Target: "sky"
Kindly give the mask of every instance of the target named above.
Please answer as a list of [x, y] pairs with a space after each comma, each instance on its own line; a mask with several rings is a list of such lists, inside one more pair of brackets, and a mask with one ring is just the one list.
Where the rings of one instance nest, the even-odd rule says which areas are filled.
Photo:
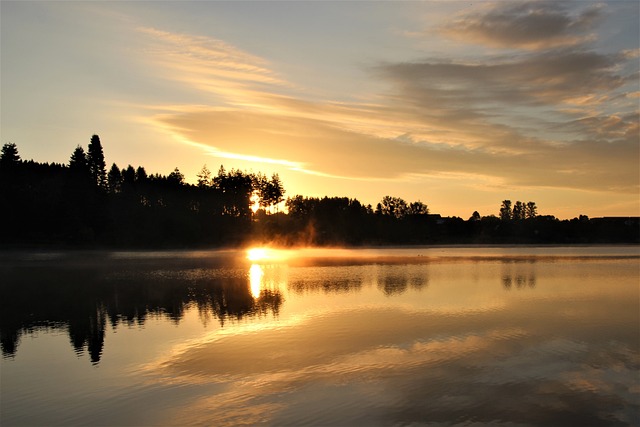
[[1, 1], [0, 8], [0, 143], [15, 143], [23, 160], [66, 163], [77, 144], [86, 148], [92, 135], [99, 134], [108, 164], [144, 166], [148, 173], [169, 174], [176, 166], [192, 184], [205, 164], [214, 174], [220, 166], [280, 176], [288, 196], [346, 196], [374, 206], [386, 195], [426, 203], [431, 212], [446, 216], [497, 215], [503, 199], [537, 202], [539, 214], [561, 217], [640, 216], [640, 2], [448, 1], [160, 1], [114, 2], [80, 1]]

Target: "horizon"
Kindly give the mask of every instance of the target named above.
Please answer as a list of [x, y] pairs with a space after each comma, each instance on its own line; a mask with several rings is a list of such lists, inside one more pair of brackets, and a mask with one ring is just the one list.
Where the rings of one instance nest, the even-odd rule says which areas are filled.
[[150, 173], [169, 174], [176, 166], [192, 184], [205, 163], [214, 174], [220, 166], [270, 175], [278, 172], [288, 197], [349, 197], [374, 207], [386, 195], [427, 204], [430, 212], [467, 220], [475, 210], [482, 216], [497, 215], [503, 200], [535, 201], [541, 215], [552, 215], [559, 219], [640, 216], [640, 79], [640, 3], [633, 1], [607, 2], [483, 2], [328, 3], [322, 2], [237, 2], [87, 3], [1, 2], [0, 34], [2, 57], [1, 144], [15, 143], [23, 160], [67, 164], [76, 145], [86, 148], [92, 134], [100, 135], [107, 165], [143, 167]]

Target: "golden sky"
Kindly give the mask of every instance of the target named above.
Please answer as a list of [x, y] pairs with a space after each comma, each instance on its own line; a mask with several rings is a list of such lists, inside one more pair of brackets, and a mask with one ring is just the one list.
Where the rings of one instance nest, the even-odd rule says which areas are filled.
[[425, 202], [433, 213], [468, 218], [476, 209], [482, 215], [497, 214], [502, 199], [536, 201], [540, 213], [569, 219], [578, 215], [640, 215], [639, 42], [640, 3], [636, 1], [592, 2], [105, 2], [1, 2], [1, 143], [15, 142], [23, 159], [66, 162], [77, 144], [87, 145], [93, 132], [100, 135], [108, 164], [146, 166], [147, 172], [167, 174], [177, 166], [192, 183], [205, 163], [214, 173], [220, 166], [280, 174], [288, 196], [348, 196], [375, 205], [385, 194]]

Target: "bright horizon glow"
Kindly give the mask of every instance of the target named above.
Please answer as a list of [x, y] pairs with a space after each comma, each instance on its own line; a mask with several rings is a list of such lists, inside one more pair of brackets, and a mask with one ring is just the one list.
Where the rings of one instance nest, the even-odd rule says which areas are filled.
[[191, 184], [205, 163], [213, 172], [222, 164], [228, 169], [279, 174], [288, 196], [349, 197], [374, 206], [386, 195], [426, 203], [432, 213], [468, 219], [475, 210], [482, 216], [497, 215], [502, 200], [535, 201], [541, 214], [559, 217], [640, 216], [640, 78], [640, 5], [636, 0], [609, 2], [440, 2], [164, 2], [161, 9], [148, 2], [1, 2], [0, 23], [2, 91], [0, 114], [3, 143], [15, 143], [23, 160], [66, 163], [77, 144], [86, 147], [92, 134], [99, 134], [108, 164], [144, 166], [148, 173], [168, 174], [177, 166]]
[[276, 262], [284, 261], [293, 256], [296, 251], [288, 249], [278, 249], [270, 247], [253, 247], [246, 250], [246, 258], [250, 261], [255, 263]]
[[268, 249], [264, 248], [252, 248], [247, 250], [247, 259], [251, 261], [260, 261], [267, 260], [269, 257], [269, 253]]

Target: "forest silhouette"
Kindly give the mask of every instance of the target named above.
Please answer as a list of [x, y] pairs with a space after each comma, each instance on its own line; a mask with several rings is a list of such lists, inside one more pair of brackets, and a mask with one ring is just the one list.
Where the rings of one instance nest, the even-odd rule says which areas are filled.
[[309, 197], [298, 195], [286, 198], [284, 186], [277, 174], [270, 176], [221, 167], [214, 176], [205, 165], [197, 176], [197, 184], [189, 184], [177, 167], [167, 175], [148, 174], [143, 166], [121, 168], [114, 163], [107, 171], [102, 144], [98, 135], [92, 135], [86, 151], [80, 145], [72, 152], [68, 164], [44, 163], [21, 160], [16, 143], [4, 144], [0, 158], [0, 220], [3, 225], [0, 247], [158, 248], [236, 247], [251, 244], [268, 243], [289, 246], [303, 245], [332, 246], [431, 244], [557, 244], [640, 243], [640, 223], [637, 217], [589, 218], [583, 215], [570, 220], [560, 220], [551, 215], [538, 215], [535, 202], [502, 200], [496, 215], [481, 216], [476, 210], [467, 220], [430, 213], [427, 205], [419, 201], [409, 203], [398, 197], [386, 196], [374, 207], [348, 197]]

